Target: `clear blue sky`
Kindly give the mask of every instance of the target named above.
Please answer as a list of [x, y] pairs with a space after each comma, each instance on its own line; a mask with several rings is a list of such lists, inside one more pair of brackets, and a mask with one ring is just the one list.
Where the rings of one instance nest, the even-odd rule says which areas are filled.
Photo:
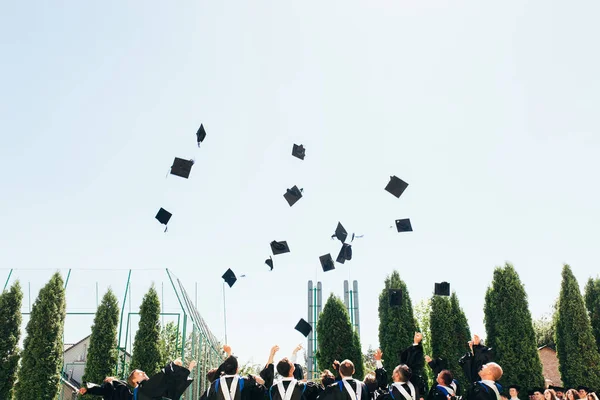
[[[80, 269], [158, 269], [134, 274], [134, 295], [140, 297], [153, 279], [160, 286], [167, 266], [187, 281], [191, 294], [199, 281], [199, 309], [217, 336], [223, 337], [221, 275], [228, 267], [248, 276], [227, 292], [230, 343], [241, 358], [262, 362], [275, 342], [287, 353], [303, 338], [292, 327], [306, 312], [306, 280], [321, 279], [326, 293], [342, 294], [343, 280], [349, 277], [360, 281], [363, 347], [377, 346], [377, 298], [386, 274], [398, 268], [415, 303], [431, 295], [434, 281], [448, 280], [457, 292], [474, 332], [483, 332], [483, 299], [495, 266], [512, 261], [527, 289], [533, 317], [548, 312], [558, 293], [562, 263], [570, 263], [581, 284], [599, 271], [600, 190], [596, 182], [600, 170], [599, 59], [597, 50], [599, 2], [588, 0], [567, 3], [556, 1], [264, 1], [255, 1], [3, 2], [0, 6], [0, 133], [0, 165], [4, 173], [0, 202], [2, 217], [0, 264], [2, 268], [74, 269], [69, 307], [84, 309], [91, 304], [96, 280], [104, 292], [110, 279], [120, 297], [125, 280], [124, 271], [87, 272]], [[338, 221], [366, 237], [354, 243], [354, 260], [330, 273], [317, 273], [319, 255], [340, 250], [329, 238]], [[197, 159], [189, 180], [166, 176], [174, 156]], [[288, 241], [293, 253], [276, 258], [272, 274], [263, 263], [274, 239]], [[400, 201], [383, 191], [390, 175], [397, 175], [411, 184]], [[290, 209], [281, 196], [294, 183], [305, 189], [305, 198]], [[396, 218], [411, 217], [414, 233], [398, 234], [388, 228]], [[174, 213], [166, 235], [154, 217], [160, 206]], [[87, 321], [68, 324], [67, 337], [77, 340], [87, 333]], [[201, 150], [195, 147], [195, 131], [202, 122], [209, 134]], [[290, 156], [293, 142], [308, 147], [304, 163]], [[19, 275], [38, 288], [51, 272]]]

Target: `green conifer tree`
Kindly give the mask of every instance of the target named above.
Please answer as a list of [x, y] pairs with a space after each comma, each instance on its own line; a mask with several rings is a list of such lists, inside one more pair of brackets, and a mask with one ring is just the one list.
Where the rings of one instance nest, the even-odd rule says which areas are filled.
[[159, 297], [153, 285], [143, 298], [140, 308], [140, 321], [133, 345], [133, 352], [130, 367], [132, 369], [139, 369], [145, 371], [148, 376], [155, 374], [162, 368], [162, 353], [160, 337], [160, 302]]
[[17, 280], [8, 291], [3, 292], [0, 296], [0, 328], [0, 399], [11, 399], [17, 375], [17, 369], [20, 355], [17, 347], [20, 339], [20, 330], [22, 318], [21, 313], [21, 307], [23, 294], [19, 283]]

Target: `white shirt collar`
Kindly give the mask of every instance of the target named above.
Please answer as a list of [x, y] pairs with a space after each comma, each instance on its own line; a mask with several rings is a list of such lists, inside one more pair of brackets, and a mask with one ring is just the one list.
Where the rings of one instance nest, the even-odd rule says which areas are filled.
[[290, 377], [286, 378], [282, 378], [281, 381], [291, 381], [295, 378], [293, 377]]
[[343, 377], [345, 378], [341, 378], [344, 380], [353, 380], [353, 377]]
[[490, 386], [495, 386], [495, 381], [491, 380], [481, 380], [481, 382], [486, 384]]

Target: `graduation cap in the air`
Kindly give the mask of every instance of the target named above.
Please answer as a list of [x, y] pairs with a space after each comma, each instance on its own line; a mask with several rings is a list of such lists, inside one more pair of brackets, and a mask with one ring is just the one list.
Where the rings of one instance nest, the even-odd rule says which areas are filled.
[[347, 261], [350, 261], [352, 258], [352, 249], [351, 245], [347, 244], [344, 243], [336, 260], [339, 263], [344, 264], [346, 260]]
[[203, 124], [202, 123], [196, 134], [197, 138], [198, 146], [199, 148], [202, 141], [203, 142], [206, 136], [206, 132], [203, 126]]
[[395, 221], [395, 224], [398, 232], [412, 232], [413, 230], [411, 224], [410, 219], [399, 219]]
[[402, 290], [400, 289], [388, 289], [390, 303], [389, 303], [391, 307], [396, 307], [401, 305], [402, 297]]
[[291, 189], [287, 189], [286, 193], [283, 195], [285, 199], [288, 203], [290, 207], [294, 205], [298, 200], [302, 198], [302, 193], [303, 189], [299, 189], [297, 186], [293, 186]]
[[386, 192], [387, 191], [396, 197], [399, 198], [408, 186], [408, 183], [407, 183], [403, 181], [399, 178], [395, 176], [391, 176], [393, 177], [390, 177], [390, 181], [385, 188]]
[[222, 276], [223, 280], [230, 286], [228, 287], [232, 287], [237, 280], [235, 273], [230, 269], [228, 269]]
[[435, 283], [434, 292], [435, 295], [444, 296], [450, 296], [450, 284], [447, 282], [443, 282], [439, 283]]
[[326, 272], [335, 269], [335, 266], [332, 258], [330, 254], [325, 254], [327, 255], [320, 256], [319, 258], [323, 271]]
[[301, 318], [299, 322], [296, 324], [295, 329], [301, 333], [306, 337], [308, 337], [312, 330], [312, 327], [308, 322]]
[[160, 208], [158, 212], [155, 217], [160, 223], [165, 225], [165, 233], [167, 230], [167, 225], [172, 215], [172, 214], [163, 208]]
[[271, 271], [273, 270], [274, 266], [273, 261], [271, 255], [268, 260], [267, 258], [265, 261], [265, 264], [269, 266]]
[[192, 160], [186, 160], [175, 157], [170, 173], [174, 175], [182, 177], [187, 179], [189, 177], [194, 161]]
[[292, 155], [297, 158], [304, 160], [305, 156], [305, 149], [303, 145], [302, 144], [298, 145], [294, 144], [293, 147]]
[[276, 241], [272, 241], [270, 244], [273, 255], [276, 255], [290, 252], [289, 246], [288, 245], [286, 241], [279, 241], [281, 242]]
[[347, 231], [345, 229], [339, 221], [335, 231], [335, 232], [331, 237], [332, 239], [335, 238], [339, 239], [344, 244], [346, 240], [348, 235]]

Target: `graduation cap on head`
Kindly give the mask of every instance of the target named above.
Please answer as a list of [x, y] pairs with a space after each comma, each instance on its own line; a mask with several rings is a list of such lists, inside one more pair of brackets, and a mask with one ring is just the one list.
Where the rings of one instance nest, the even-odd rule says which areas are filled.
[[194, 161], [192, 160], [186, 160], [175, 157], [170, 173], [174, 175], [182, 177], [187, 179], [189, 177]]
[[586, 392], [587, 393], [589, 393], [591, 391], [589, 387], [580, 385], [580, 386], [576, 387], [577, 391], [581, 391], [582, 390]]
[[330, 254], [325, 254], [327, 255], [320, 256], [319, 258], [323, 271], [326, 272], [336, 269], [332, 258]]
[[398, 232], [412, 232], [413, 230], [411, 224], [410, 219], [399, 219], [395, 221], [396, 227]]
[[347, 231], [345, 229], [339, 221], [335, 231], [336, 232], [332, 235], [332, 239], [335, 238], [339, 239], [344, 244], [346, 240], [348, 235]]
[[450, 296], [450, 284], [447, 282], [443, 282], [439, 283], [435, 283], [434, 292], [435, 295], [444, 296]]
[[352, 249], [351, 245], [347, 244], [344, 243], [336, 260], [339, 263], [344, 264], [346, 260], [347, 261], [350, 261], [352, 258]]
[[276, 241], [272, 241], [270, 244], [273, 255], [276, 255], [290, 252], [289, 246], [288, 245], [286, 241], [279, 241], [281, 242]]
[[391, 176], [393, 177], [390, 177], [390, 181], [385, 188], [386, 192], [387, 191], [396, 197], [399, 198], [408, 186], [408, 183], [407, 183], [403, 181], [399, 178], [395, 176]]
[[516, 385], [511, 385], [510, 384], [509, 389], [514, 389], [518, 392], [520, 392], [521, 388], [520, 386], [515, 384]]
[[298, 145], [294, 144], [293, 147], [292, 155], [297, 158], [304, 160], [305, 156], [305, 149], [303, 145]]
[[200, 143], [203, 142], [206, 136], [206, 133], [202, 123], [196, 134], [197, 136], [198, 147], [200, 147]]
[[312, 330], [312, 327], [308, 322], [301, 318], [299, 322], [296, 324], [295, 329], [301, 333], [306, 337], [308, 337], [308, 336]]
[[402, 290], [400, 289], [388, 289], [389, 296], [390, 300], [390, 306], [392, 307], [396, 307], [401, 305], [402, 297]]
[[232, 287], [237, 280], [235, 273], [230, 269], [228, 269], [222, 276], [223, 280], [230, 286], [228, 287]]
[[271, 271], [272, 271], [274, 266], [273, 263], [272, 257], [268, 257], [270, 258], [265, 260], [265, 264], [269, 266]]
[[155, 217], [160, 223], [165, 225], [165, 233], [167, 230], [167, 225], [172, 215], [172, 214], [163, 208], [160, 208], [158, 212]]
[[[550, 384], [549, 389], [552, 389], [556, 391], [554, 392], [564, 392], [565, 390], [565, 388], [559, 386], [555, 386], [551, 385]], [[519, 390], [518, 388], [517, 390]]]
[[297, 201], [303, 197], [302, 193], [303, 189], [299, 189], [297, 186], [293, 186], [291, 189], [287, 189], [286, 193], [283, 195], [285, 199], [288, 203], [290, 207], [294, 205]]

